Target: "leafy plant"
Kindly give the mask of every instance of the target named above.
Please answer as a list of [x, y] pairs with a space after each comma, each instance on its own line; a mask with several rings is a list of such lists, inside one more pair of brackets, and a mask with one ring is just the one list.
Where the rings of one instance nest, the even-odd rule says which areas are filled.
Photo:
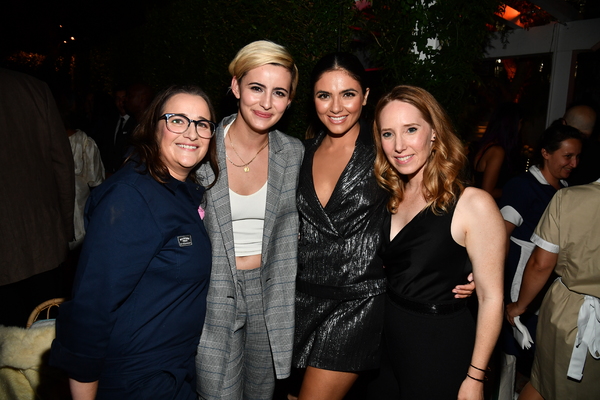
[[[204, 88], [214, 102], [220, 118], [235, 110], [235, 102], [227, 93], [231, 77], [227, 71], [228, 64], [238, 50], [251, 41], [265, 39], [284, 45], [295, 58], [300, 72], [300, 82], [297, 95], [283, 122], [283, 130], [298, 137], [303, 136], [313, 109], [311, 91], [307, 84], [311, 69], [320, 57], [336, 50], [360, 52], [370, 65], [380, 69], [381, 82], [375, 82], [382, 92], [398, 84], [415, 84], [430, 90], [456, 119], [462, 110], [471, 85], [476, 81], [475, 64], [482, 57], [494, 23], [493, 14], [499, 5], [499, 0], [482, 0], [475, 2], [462, 0], [372, 0], [370, 8], [365, 0], [358, 4], [367, 10], [358, 12], [354, 0], [231, 0], [225, 3], [217, 0], [175, 0], [149, 8], [144, 26], [123, 33], [106, 44], [95, 48], [91, 57], [102, 63], [93, 73], [92, 77], [119, 82], [136, 80], [147, 82], [158, 88], [173, 83], [195, 83]], [[428, 39], [436, 38], [441, 45], [435, 48], [428, 46]]]

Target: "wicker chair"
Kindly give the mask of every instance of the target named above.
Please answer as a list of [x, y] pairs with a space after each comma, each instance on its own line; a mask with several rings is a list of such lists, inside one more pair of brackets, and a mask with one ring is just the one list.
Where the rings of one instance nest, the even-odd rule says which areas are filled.
[[52, 341], [55, 335], [55, 323], [54, 318], [59, 304], [63, 302], [63, 298], [56, 298], [45, 302], [36, 307], [31, 314], [27, 323], [27, 328], [0, 326], [0, 399], [21, 400], [66, 400], [70, 398], [67, 374], [62, 371], [48, 366], [48, 357]]
[[37, 306], [34, 310], [30, 315], [26, 325], [27, 328], [30, 328], [33, 323], [39, 319], [41, 314], [45, 311], [45, 318], [41, 319], [51, 319], [51, 312], [53, 307], [59, 308], [57, 307], [66, 300], [63, 298], [55, 298], [44, 302]]

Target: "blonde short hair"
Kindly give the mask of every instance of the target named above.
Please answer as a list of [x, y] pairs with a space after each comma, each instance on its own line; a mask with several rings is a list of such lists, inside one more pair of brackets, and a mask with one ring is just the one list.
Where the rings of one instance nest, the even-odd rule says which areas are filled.
[[294, 98], [298, 82], [298, 70], [291, 55], [286, 48], [273, 42], [265, 40], [261, 40], [250, 43], [239, 50], [234, 58], [229, 65], [229, 72], [232, 77], [236, 77], [239, 82], [250, 70], [269, 64], [281, 66], [287, 69], [291, 74], [292, 80], [291, 84], [290, 99]]

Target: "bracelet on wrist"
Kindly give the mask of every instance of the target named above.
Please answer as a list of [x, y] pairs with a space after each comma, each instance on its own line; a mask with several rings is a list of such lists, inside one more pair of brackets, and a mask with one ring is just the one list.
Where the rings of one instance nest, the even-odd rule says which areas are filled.
[[479, 379], [475, 378], [467, 373], [467, 377], [478, 382], [484, 383], [483, 382], [487, 381], [487, 377], [483, 376], [485, 377], [483, 379]]
[[481, 371], [485, 373], [485, 372], [489, 372], [490, 370], [490, 369], [488, 366], [486, 369], [482, 369], [477, 367], [472, 364], [470, 364], [470, 366], [479, 371]]

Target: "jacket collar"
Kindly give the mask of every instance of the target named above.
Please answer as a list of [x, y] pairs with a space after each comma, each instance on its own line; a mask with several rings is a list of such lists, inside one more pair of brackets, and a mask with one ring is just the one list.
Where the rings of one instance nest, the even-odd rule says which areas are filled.
[[[529, 172], [538, 180], [538, 182], [544, 185], [550, 185], [542, 173], [538, 166], [534, 165], [529, 168]], [[563, 180], [559, 180], [559, 181], [563, 187], [567, 187], [568, 185], [567, 181]]]

